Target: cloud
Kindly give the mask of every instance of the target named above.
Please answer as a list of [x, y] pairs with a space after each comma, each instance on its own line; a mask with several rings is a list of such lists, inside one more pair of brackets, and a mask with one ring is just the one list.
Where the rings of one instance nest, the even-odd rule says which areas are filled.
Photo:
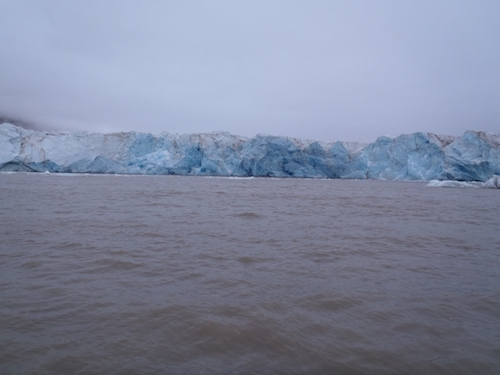
[[85, 1], [7, 1], [1, 16], [3, 31], [0, 35], [0, 114], [40, 124], [46, 127], [95, 131], [206, 132], [221, 130], [248, 136], [263, 133], [327, 140], [370, 140], [381, 134], [395, 135], [417, 131], [458, 134], [470, 128], [499, 132], [500, 110], [496, 102], [500, 94], [500, 25], [500, 4], [495, 2], [461, 3], [442, 1], [314, 2], [283, 1], [263, 2], [201, 1], [185, 2]]

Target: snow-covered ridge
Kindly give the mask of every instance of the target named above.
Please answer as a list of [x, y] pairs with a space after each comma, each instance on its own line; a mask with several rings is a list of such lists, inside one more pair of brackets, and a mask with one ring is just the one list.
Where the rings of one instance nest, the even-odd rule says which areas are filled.
[[133, 132], [127, 133], [101, 134], [82, 132], [39, 132], [4, 123], [0, 127], [0, 171], [21, 171], [73, 173], [167, 174], [188, 175], [284, 177], [341, 178], [403, 180], [433, 180], [486, 181], [500, 174], [500, 135], [481, 132], [467, 131], [460, 137], [420, 133], [402, 135], [396, 138], [382, 137], [371, 143], [334, 142], [329, 143], [263, 135], [248, 138], [232, 135], [226, 132], [184, 135], [164, 133], [157, 135]]

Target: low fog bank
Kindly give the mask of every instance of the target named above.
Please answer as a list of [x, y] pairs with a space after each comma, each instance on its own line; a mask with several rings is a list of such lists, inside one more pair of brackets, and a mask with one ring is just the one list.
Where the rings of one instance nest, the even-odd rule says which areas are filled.
[[56, 127], [52, 126], [45, 125], [38, 123], [15, 117], [4, 116], [0, 114], [0, 124], [5, 123], [9, 123], [23, 128], [28, 129], [39, 131], [52, 131], [63, 130]]

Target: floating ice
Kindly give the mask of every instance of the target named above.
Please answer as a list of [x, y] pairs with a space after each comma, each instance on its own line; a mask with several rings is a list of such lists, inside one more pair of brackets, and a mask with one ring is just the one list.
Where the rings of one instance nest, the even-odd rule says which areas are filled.
[[483, 187], [488, 188], [500, 188], [500, 176], [496, 175], [493, 176], [493, 177], [482, 184]]
[[361, 179], [487, 181], [500, 174], [500, 136], [482, 132], [466, 131], [462, 137], [441, 136], [429, 133], [415, 133], [394, 138], [382, 137], [370, 144], [343, 142], [327, 143], [261, 135], [251, 138], [235, 136], [225, 132], [204, 134], [181, 135], [164, 133], [157, 135], [138, 133], [95, 134], [83, 132], [37, 132], [5, 123], [0, 125], [0, 171], [23, 171], [68, 173], [157, 174], [251, 177], [293, 177]]
[[477, 188], [481, 186], [477, 183], [466, 182], [460, 181], [452, 181], [448, 180], [442, 181], [436, 180], [432, 180], [426, 185], [429, 187], [436, 187], [457, 188]]

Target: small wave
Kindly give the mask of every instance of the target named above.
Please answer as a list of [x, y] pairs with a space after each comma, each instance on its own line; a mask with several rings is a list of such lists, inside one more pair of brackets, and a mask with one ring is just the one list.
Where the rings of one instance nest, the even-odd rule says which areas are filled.
[[184, 195], [189, 194], [183, 191], [177, 190], [171, 190], [173, 191], [168, 191], [166, 194], [166, 196], [173, 195]]
[[24, 263], [19, 267], [23, 268], [28, 269], [33, 269], [38, 268], [41, 264], [41, 262], [35, 261], [28, 261]]
[[345, 310], [355, 306], [361, 304], [361, 302], [351, 298], [343, 296], [339, 296], [335, 297], [329, 296], [322, 294], [319, 294], [302, 299], [301, 304], [310, 308], [322, 310], [337, 311]]
[[262, 217], [256, 213], [252, 212], [244, 212], [242, 213], [236, 214], [233, 216], [246, 219], [258, 219]]
[[241, 263], [247, 265], [257, 262], [257, 259], [253, 258], [249, 256], [243, 256], [236, 259]]
[[90, 264], [87, 270], [82, 273], [89, 274], [100, 274], [108, 272], [111, 270], [116, 271], [126, 271], [139, 268], [143, 265], [139, 263], [123, 260], [117, 260], [110, 258], [100, 259], [93, 262], [93, 264]]

